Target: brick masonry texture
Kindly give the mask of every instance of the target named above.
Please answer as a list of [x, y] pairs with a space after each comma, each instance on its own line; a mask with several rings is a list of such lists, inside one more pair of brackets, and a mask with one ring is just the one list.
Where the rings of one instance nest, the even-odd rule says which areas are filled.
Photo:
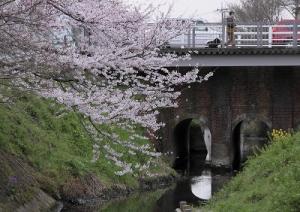
[[159, 132], [161, 140], [158, 146], [159, 150], [165, 152], [174, 151], [174, 130], [177, 124], [186, 119], [201, 119], [210, 130], [212, 135], [212, 163], [215, 165], [221, 165], [230, 166], [233, 157], [232, 138], [232, 133], [235, 127], [242, 121], [248, 119], [254, 119], [259, 120], [265, 123], [271, 128], [279, 128], [287, 130], [300, 127], [300, 72], [299, 68], [293, 67], [235, 67], [233, 68], [225, 67], [216, 69], [214, 76], [209, 81], [199, 84], [195, 84], [178, 89], [182, 91], [182, 95], [179, 100], [179, 107], [171, 109], [163, 109], [160, 117], [161, 121], [165, 122], [166, 126]]

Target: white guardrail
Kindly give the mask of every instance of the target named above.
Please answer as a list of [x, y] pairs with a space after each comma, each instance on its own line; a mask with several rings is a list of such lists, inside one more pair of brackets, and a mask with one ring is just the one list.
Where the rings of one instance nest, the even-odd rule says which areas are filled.
[[[234, 32], [235, 38], [235, 47], [240, 48], [263, 47], [300, 47], [300, 23], [295, 24], [283, 25], [249, 24], [237, 25]], [[166, 47], [173, 48], [206, 48], [208, 47], [213, 48], [226, 47], [227, 35], [227, 30], [225, 25], [219, 24], [212, 24], [207, 23], [194, 26], [186, 33], [170, 40]]]

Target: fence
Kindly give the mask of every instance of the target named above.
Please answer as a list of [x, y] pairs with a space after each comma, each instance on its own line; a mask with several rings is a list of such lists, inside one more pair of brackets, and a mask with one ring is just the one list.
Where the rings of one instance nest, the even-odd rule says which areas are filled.
[[[238, 48], [249, 48], [266, 47], [270, 48], [277, 47], [296, 47], [300, 46], [300, 22], [291, 20], [293, 22], [289, 23], [272, 25], [264, 24], [238, 24], [235, 29], [234, 36], [235, 34], [235, 46]], [[226, 47], [227, 35], [227, 30], [225, 25], [214, 23], [208, 23], [204, 24], [199, 24], [192, 27], [188, 30], [188, 32], [173, 39], [168, 42], [168, 47], [173, 48], [205, 48], [209, 47], [213, 48], [222, 47]]]

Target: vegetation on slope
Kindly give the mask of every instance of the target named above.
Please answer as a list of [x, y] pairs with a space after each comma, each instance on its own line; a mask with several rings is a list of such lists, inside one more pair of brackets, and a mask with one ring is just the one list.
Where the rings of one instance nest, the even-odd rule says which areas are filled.
[[277, 211], [279, 212], [300, 211], [300, 141], [300, 132], [293, 135], [278, 133], [274, 137], [272, 144], [264, 149], [259, 155], [248, 160], [243, 171], [233, 178], [233, 180], [220, 191], [214, 197], [204, 209], [208, 211], [221, 212], [240, 212], [257, 211], [272, 212]]
[[[0, 152], [14, 156], [20, 159], [34, 169], [30, 172], [35, 175], [33, 177], [42, 184], [42, 189], [54, 194], [58, 194], [64, 184], [72, 182], [76, 184], [76, 179], [86, 179], [85, 176], [92, 176], [90, 181], [94, 182], [94, 178], [99, 179], [101, 186], [107, 188], [116, 184], [132, 188], [137, 188], [139, 178], [165, 174], [166, 175], [172, 172], [158, 155], [154, 151], [152, 145], [149, 145], [149, 141], [144, 135], [145, 133], [143, 129], [137, 126], [129, 125], [127, 128], [110, 125], [95, 125], [87, 118], [82, 117], [82, 115], [69, 110], [51, 100], [46, 100], [30, 94], [26, 94], [13, 89], [7, 89], [1, 88], [0, 121]], [[3, 172], [7, 170], [8, 174], [2, 173], [0, 177], [15, 178], [14, 173], [10, 169], [2, 169]], [[127, 169], [124, 172], [124, 164]], [[2, 182], [8, 181], [3, 179]]]

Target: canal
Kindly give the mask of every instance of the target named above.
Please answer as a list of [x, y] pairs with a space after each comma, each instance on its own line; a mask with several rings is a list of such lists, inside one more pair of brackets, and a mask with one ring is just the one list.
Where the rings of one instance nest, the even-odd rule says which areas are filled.
[[178, 139], [175, 141], [176, 147], [176, 158], [174, 162], [173, 167], [178, 173], [182, 175], [181, 179], [176, 182], [173, 186], [167, 189], [152, 192], [140, 193], [135, 194], [125, 199], [110, 202], [100, 207], [89, 207], [65, 209], [62, 211], [67, 212], [96, 212], [100, 211], [107, 212], [174, 212], [179, 206], [179, 201], [185, 201], [191, 205], [198, 206], [207, 202], [212, 196], [216, 192], [227, 182], [228, 182], [232, 175], [232, 171], [219, 168], [211, 168], [209, 164], [210, 164], [211, 153], [210, 149], [211, 139], [211, 135], [209, 129], [189, 119], [179, 125], [175, 131], [175, 137]]
[[213, 194], [221, 188], [227, 182], [228, 182], [232, 175], [230, 172], [224, 170], [207, 168], [202, 170], [201, 174], [199, 175], [184, 177], [171, 187], [166, 189], [150, 192], [137, 193], [132, 195], [125, 199], [117, 200], [109, 202], [106, 204], [101, 206], [81, 207], [76, 207], [62, 210], [65, 212], [103, 212], [167, 212], [174, 212], [179, 206], [179, 201], [187, 201], [190, 205], [198, 206], [203, 204], [212, 197]]

